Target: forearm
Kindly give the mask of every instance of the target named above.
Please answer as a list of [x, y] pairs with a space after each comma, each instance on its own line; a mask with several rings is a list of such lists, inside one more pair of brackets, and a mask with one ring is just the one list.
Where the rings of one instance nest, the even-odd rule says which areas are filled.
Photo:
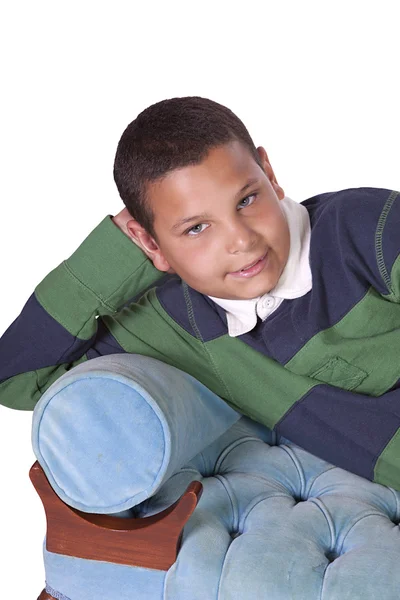
[[67, 370], [84, 359], [85, 352], [94, 344], [97, 330], [97, 318], [101, 315], [114, 315], [122, 305], [162, 275], [143, 254], [112, 222], [111, 217], [107, 215], [70, 257], [50, 272], [37, 286], [18, 317], [0, 338], [0, 403], [16, 409], [31, 409], [51, 382]]

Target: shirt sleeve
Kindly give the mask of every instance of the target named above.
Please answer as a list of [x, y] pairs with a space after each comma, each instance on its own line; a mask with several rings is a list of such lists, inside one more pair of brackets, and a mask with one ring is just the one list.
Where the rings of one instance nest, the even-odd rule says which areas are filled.
[[55, 268], [38, 284], [19, 315], [0, 338], [0, 404], [16, 409], [32, 410], [42, 394], [55, 379], [74, 366], [87, 359], [86, 353], [94, 343], [98, 328], [98, 319], [104, 316], [116, 314], [125, 303], [155, 282], [163, 275], [134, 243], [113, 223], [111, 215], [107, 215], [94, 229], [72, 255]]

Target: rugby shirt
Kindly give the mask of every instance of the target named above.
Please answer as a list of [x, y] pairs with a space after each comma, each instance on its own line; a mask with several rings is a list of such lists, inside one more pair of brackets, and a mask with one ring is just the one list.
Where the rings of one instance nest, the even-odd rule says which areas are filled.
[[250, 331], [236, 337], [229, 337], [225, 310], [210, 298], [194, 290], [177, 276], [161, 274], [135, 244], [117, 228], [108, 215], [98, 224], [71, 256], [54, 269], [37, 285], [20, 314], [0, 338], [0, 403], [15, 409], [32, 410], [43, 393], [57, 378], [77, 364], [100, 355], [122, 352], [148, 355], [190, 373], [234, 408], [269, 427], [310, 452], [338, 466], [375, 481], [400, 489], [400, 192], [388, 189], [361, 187], [319, 194], [303, 201], [309, 215], [311, 230], [309, 259], [312, 275], [312, 289], [300, 297], [284, 300], [268, 319], [261, 321]]

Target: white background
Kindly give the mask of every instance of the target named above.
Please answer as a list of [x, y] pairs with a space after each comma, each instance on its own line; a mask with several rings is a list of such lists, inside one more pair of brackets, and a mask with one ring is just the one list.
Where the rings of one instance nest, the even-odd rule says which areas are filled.
[[[149, 105], [169, 97], [196, 95], [210, 98], [231, 108], [246, 125], [256, 145], [265, 146], [276, 176], [288, 196], [298, 201], [322, 192], [365, 186], [400, 189], [399, 156], [400, 123], [398, 2], [263, 1], [141, 2], [104, 1], [54, 2], [12, 0], [0, 8], [1, 93], [0, 130], [0, 287], [0, 335], [11, 325], [39, 281], [73, 251], [106, 214], [116, 214], [123, 206], [113, 181], [112, 168], [117, 142], [127, 124]], [[0, 405], [0, 519], [0, 598], [35, 599], [45, 584], [41, 545], [46, 530], [42, 505], [27, 476], [34, 459], [30, 441], [31, 412], [13, 411]]]

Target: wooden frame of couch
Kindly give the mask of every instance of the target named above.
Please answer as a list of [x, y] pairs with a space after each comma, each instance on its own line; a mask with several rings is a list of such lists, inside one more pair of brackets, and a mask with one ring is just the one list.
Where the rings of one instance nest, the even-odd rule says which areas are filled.
[[[53, 490], [40, 464], [36, 460], [29, 472], [30, 478], [43, 503], [47, 521], [46, 544], [47, 551], [70, 556], [167, 571], [176, 560], [179, 550], [184, 526], [193, 512], [201, 496], [203, 488], [199, 481], [191, 482], [183, 495], [171, 506], [156, 515], [143, 518], [121, 518], [108, 515], [87, 513], [73, 508], [62, 501]], [[57, 600], [43, 590], [37, 600]]]

